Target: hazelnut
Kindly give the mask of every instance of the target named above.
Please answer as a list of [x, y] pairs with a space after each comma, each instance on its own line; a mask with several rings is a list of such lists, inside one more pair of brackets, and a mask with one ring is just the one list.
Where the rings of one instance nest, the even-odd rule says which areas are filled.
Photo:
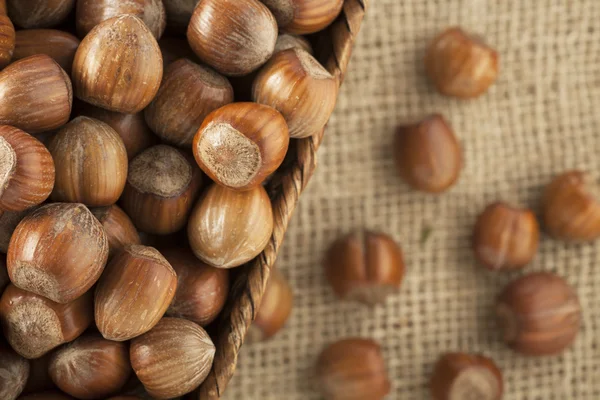
[[4, 255], [0, 255], [0, 294], [1, 294], [10, 282], [10, 281], [7, 270], [6, 262], [6, 258]]
[[101, 108], [86, 104], [81, 114], [104, 122], [116, 131], [122, 139], [126, 149], [129, 161], [144, 150], [154, 145], [158, 144], [158, 139], [150, 130], [145, 121], [143, 113], [129, 114], [125, 114], [107, 110]]
[[277, 21], [279, 29], [285, 32], [297, 34], [308, 34], [317, 32], [323, 30], [335, 20], [342, 10], [344, 0], [261, 0], [273, 13]]
[[46, 200], [52, 191], [55, 179], [55, 166], [51, 155], [44, 145], [35, 138], [20, 129], [5, 125], [0, 125], [0, 208], [7, 211], [22, 211], [39, 204]]
[[190, 46], [200, 59], [224, 75], [237, 76], [246, 75], [257, 69], [272, 56], [277, 36], [277, 24], [274, 17], [266, 6], [257, 0], [238, 0], [234, 2], [226, 0], [203, 0], [198, 4], [193, 13], [187, 31], [187, 36]]
[[80, 43], [79, 39], [70, 33], [54, 29], [32, 29], [30, 30], [20, 30], [16, 32], [16, 45], [14, 51], [13, 60], [17, 60], [38, 54], [46, 54], [56, 61], [68, 74], [70, 74], [75, 53]]
[[163, 235], [177, 232], [185, 226], [190, 212], [202, 184], [202, 174], [191, 158], [179, 150], [165, 145], [157, 145], [146, 150], [133, 159], [129, 166], [129, 172], [125, 189], [121, 201], [122, 206], [139, 230], [150, 233]]
[[168, 28], [176, 31], [185, 33], [189, 24], [194, 9], [200, 0], [163, 0], [166, 11]]
[[107, 207], [94, 208], [90, 210], [99, 221], [103, 227], [106, 234], [109, 246], [109, 259], [120, 251], [126, 245], [130, 244], [135, 245], [141, 244], [141, 239], [133, 223], [124, 211], [116, 205], [112, 205]]
[[233, 190], [213, 184], [196, 205], [189, 219], [188, 226], [188, 237], [192, 250], [197, 257], [208, 264], [218, 268], [231, 268], [239, 266], [251, 260], [261, 253], [268, 243], [273, 231], [273, 213], [271, 203], [266, 190], [261, 186], [242, 192]]
[[95, 320], [100, 333], [107, 339], [117, 341], [125, 341], [145, 333], [155, 326], [165, 313], [175, 294], [177, 283], [176, 273], [166, 259], [154, 248], [138, 245], [128, 245], [112, 258], [98, 283], [95, 294]]
[[0, 398], [6, 400], [15, 400], [22, 392], [26, 384], [29, 375], [30, 367], [28, 360], [27, 360], [16, 353], [9, 347], [0, 342]]
[[426, 72], [438, 91], [443, 95], [464, 98], [473, 98], [482, 95], [496, 81], [498, 73], [498, 53], [490, 47], [479, 37], [467, 33], [460, 28], [454, 27], [448, 29], [435, 38], [429, 46], [425, 59]]
[[572, 344], [579, 330], [581, 323], [581, 309], [577, 295], [573, 288], [562, 278], [550, 272], [538, 272], [521, 277], [510, 283], [497, 298], [496, 313], [503, 332], [504, 340], [511, 348], [520, 353], [532, 356], [553, 355], [561, 353]]
[[108, 19], [126, 14], [135, 16], [143, 21], [156, 39], [161, 37], [166, 27], [166, 18], [165, 9], [161, 0], [134, 0], [130, 1], [116, 0], [77, 0], [76, 15], [77, 32], [80, 37], [84, 37], [96, 26]]
[[[16, 212], [6, 211], [0, 211], [0, 252], [6, 254], [8, 250], [9, 243], [13, 233], [17, 226], [24, 217], [35, 209], [28, 209], [28, 210]], [[0, 291], [1, 294], [1, 288]]]
[[313, 55], [313, 50], [311, 44], [304, 37], [292, 34], [281, 33], [278, 37], [275, 46], [274, 54], [290, 49], [301, 49]]
[[171, 247], [161, 252], [176, 272], [178, 282], [175, 296], [167, 311], [166, 315], [176, 317], [184, 318], [205, 327], [214, 321], [225, 305], [229, 291], [229, 274], [227, 270], [212, 267], [197, 259], [189, 248], [175, 248]]
[[113, 111], [124, 113], [137, 113], [146, 107], [155, 96], [159, 88], [163, 73], [161, 52], [156, 40], [143, 22], [133, 15], [123, 15], [100, 22], [82, 41], [75, 55], [72, 76], [76, 96], [86, 102]]
[[66, 393], [80, 399], [94, 399], [103, 398], [120, 390], [127, 382], [132, 370], [129, 359], [129, 349], [127, 343], [115, 342], [104, 339], [98, 334], [87, 334], [80, 337], [73, 342], [59, 349], [52, 355], [49, 366], [49, 373], [56, 386]]
[[536, 253], [539, 242], [539, 227], [535, 215], [531, 210], [517, 207], [505, 203], [498, 202], [488, 205], [479, 216], [474, 228], [473, 239], [473, 248], [476, 259], [487, 268], [493, 270], [512, 270], [522, 268], [532, 260]]
[[326, 255], [324, 265], [326, 277], [337, 296], [344, 300], [354, 300], [372, 306], [383, 303], [388, 295], [398, 290], [403, 279], [405, 271], [402, 251], [392, 238], [385, 234], [371, 231], [359, 230], [339, 239], [331, 245]]
[[106, 263], [108, 255], [108, 242], [102, 226], [89, 210], [83, 204], [53, 203], [39, 208], [24, 218], [16, 228], [10, 242], [7, 257], [8, 272], [12, 282], [21, 289], [30, 291], [62, 304], [70, 302], [87, 292], [100, 276]]
[[76, 0], [6, 0], [7, 6], [8, 14], [16, 25], [26, 29], [37, 28], [44, 28], [58, 25], [65, 20], [73, 8]]
[[291, 315], [293, 302], [293, 293], [289, 284], [277, 268], [272, 270], [257, 313], [255, 319], [249, 328], [246, 336], [246, 340], [251, 343], [267, 340], [272, 337], [282, 329]]
[[398, 171], [407, 184], [418, 190], [431, 193], [439, 193], [445, 191], [457, 181], [463, 165], [460, 145], [451, 128], [441, 114], [433, 114], [416, 123], [398, 127], [394, 147], [394, 155]]
[[503, 380], [501, 371], [492, 360], [481, 355], [473, 355], [462, 353], [449, 353], [442, 356], [436, 363], [430, 383], [431, 394], [433, 400], [463, 400], [467, 399], [488, 400], [501, 400], [503, 392]]
[[3, 68], [9, 64], [13, 58], [14, 54], [16, 41], [15, 34], [15, 30], [13, 25], [10, 19], [5, 15], [0, 15], [0, 68]]
[[19, 400], [76, 400], [72, 397], [64, 394], [57, 391], [48, 391], [44, 392], [34, 393], [20, 397]]
[[197, 388], [207, 377], [211, 369], [216, 349], [211, 339], [204, 329], [191, 321], [175, 318], [164, 318], [151, 330], [143, 335], [132, 340], [130, 351], [131, 364], [135, 373], [151, 396], [163, 399], [168, 399], [180, 396], [190, 392]]
[[196, 55], [192, 50], [186, 38], [169, 36], [167, 37], [162, 37], [158, 43], [163, 57], [163, 66], [166, 74], [166, 67], [175, 61], [185, 57], [188, 60], [197, 64], [200, 63]]
[[389, 394], [391, 387], [380, 346], [371, 339], [349, 338], [334, 343], [323, 350], [318, 359], [317, 366], [317, 375], [322, 395], [328, 400], [336, 400], [340, 399], [349, 400], [383, 400], [385, 396]]
[[23, 391], [23, 394], [35, 393], [52, 389], [55, 387], [50, 377], [48, 369], [49, 369], [50, 359], [52, 353], [48, 353], [40, 358], [29, 360], [30, 369], [29, 376], [27, 383]]
[[87, 117], [80, 116], [65, 125], [51, 141], [48, 148], [54, 160], [56, 168], [56, 180], [51, 197], [53, 201], [78, 202], [94, 207], [111, 205], [117, 201], [123, 192], [127, 176], [128, 164], [126, 149], [120, 136], [107, 123]]
[[196, 64], [186, 59], [180, 59], [170, 64], [166, 70], [159, 90], [155, 98], [145, 110], [145, 117], [149, 127], [164, 141], [179, 146], [190, 147], [197, 131], [207, 115], [218, 108], [233, 101], [234, 97], [233, 88], [227, 79], [208, 67]]
[[558, 239], [574, 242], [592, 241], [600, 237], [600, 199], [597, 195], [599, 192], [597, 183], [591, 180], [589, 175], [582, 171], [572, 170], [559, 175], [545, 188], [542, 200], [542, 209], [544, 225], [549, 234]]
[[289, 144], [289, 137], [286, 123], [282, 115], [273, 108], [253, 103], [234, 103], [222, 107], [208, 115], [198, 130], [193, 142], [193, 151], [196, 161], [202, 170], [215, 182], [232, 189], [241, 190], [247, 190], [258, 186], [281, 165], [286, 155]]
[[294, 138], [302, 138], [310, 136], [321, 131], [329, 119], [335, 107], [338, 90], [338, 82], [312, 55], [301, 49], [295, 48], [276, 53], [259, 72], [253, 84], [252, 91], [252, 98], [255, 102], [273, 107], [282, 114], [288, 124], [290, 136]]
[[11, 283], [5, 290], [0, 299], [0, 321], [2, 325], [5, 337], [15, 351], [25, 358], [32, 359], [38, 358], [62, 344], [72, 341], [84, 332], [93, 322], [93, 300], [91, 291], [84, 294], [71, 302], [63, 304], [56, 303], [46, 298], [18, 288]]
[[68, 122], [72, 105], [72, 89], [69, 77], [56, 61], [44, 54], [39, 54], [16, 61], [4, 69], [0, 74], [0, 124], [13, 126], [32, 134], [39, 133], [56, 129]]

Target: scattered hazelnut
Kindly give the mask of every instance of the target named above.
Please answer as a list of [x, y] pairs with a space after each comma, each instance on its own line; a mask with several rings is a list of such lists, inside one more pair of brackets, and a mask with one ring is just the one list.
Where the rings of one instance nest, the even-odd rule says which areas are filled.
[[179, 146], [190, 147], [198, 129], [208, 114], [222, 106], [232, 102], [234, 98], [233, 88], [227, 79], [208, 67], [196, 64], [186, 59], [179, 59], [168, 66], [166, 70], [159, 90], [155, 98], [145, 110], [145, 117], [149, 127], [161, 138], [166, 142]]
[[87, 334], [80, 337], [73, 342], [59, 349], [52, 355], [49, 366], [49, 373], [56, 386], [66, 393], [80, 399], [96, 399], [103, 398], [120, 390], [127, 382], [132, 370], [129, 359], [129, 349], [127, 343], [115, 342], [104, 339], [98, 334]]
[[463, 165], [460, 145], [451, 128], [443, 117], [439, 114], [433, 114], [417, 123], [401, 126], [397, 130], [394, 147], [394, 154], [398, 170], [401, 176], [409, 185], [418, 190], [431, 193], [439, 193], [446, 190], [455, 183], [458, 178]]
[[238, 0], [234, 2], [226, 0], [202, 0], [195, 9], [188, 26], [187, 35], [190, 46], [200, 59], [224, 75], [239, 76], [248, 74], [257, 69], [272, 56], [277, 36], [277, 24], [274, 17], [266, 6], [257, 0]]
[[15, 30], [10, 18], [5, 15], [0, 15], [0, 68], [3, 68], [9, 64], [13, 58], [14, 54], [16, 41], [15, 34]]
[[124, 113], [137, 113], [146, 107], [155, 96], [159, 88], [163, 73], [160, 49], [155, 39], [142, 20], [132, 15], [121, 15], [102, 22], [94, 28], [82, 41], [75, 55], [72, 76], [76, 96], [86, 102], [113, 111]]
[[30, 368], [28, 360], [27, 360], [16, 353], [9, 347], [0, 342], [0, 398], [4, 400], [15, 400], [22, 392], [26, 384], [29, 374]]
[[154, 248], [138, 245], [128, 245], [112, 258], [97, 285], [95, 295], [95, 319], [97, 327], [104, 338], [115, 341], [125, 341], [145, 333], [155, 326], [165, 313], [175, 294], [177, 283], [176, 273], [166, 259]]
[[46, 298], [18, 288], [10, 283], [0, 298], [0, 321], [2, 325], [5, 337], [15, 351], [25, 358], [32, 359], [38, 358], [62, 344], [72, 341], [84, 332], [93, 322], [93, 300], [91, 290], [71, 302], [63, 304], [56, 303]]
[[282, 33], [278, 36], [275, 46], [274, 54], [290, 49], [301, 49], [313, 55], [313, 50], [311, 44], [304, 37], [292, 34]]
[[572, 344], [579, 330], [581, 323], [581, 309], [577, 295], [573, 288], [562, 278], [552, 273], [546, 272], [538, 272], [521, 277], [509, 284], [498, 297], [496, 308], [496, 313], [503, 332], [504, 340], [511, 348], [520, 353], [532, 356], [553, 355], [561, 353]]
[[129, 166], [129, 172], [125, 189], [121, 201], [122, 207], [132, 220], [138, 229], [144, 232], [164, 235], [176, 232], [184, 228], [193, 205], [202, 185], [202, 175], [192, 159], [188, 155], [177, 149], [166, 145], [157, 145], [146, 150], [133, 159]]
[[433, 400], [463, 400], [467, 399], [488, 400], [501, 400], [503, 392], [503, 380], [502, 373], [492, 360], [481, 355], [473, 355], [462, 353], [449, 353], [442, 356], [435, 365], [430, 384], [431, 395]]
[[75, 0], [6, 0], [7, 6], [8, 14], [16, 25], [26, 29], [37, 28], [45, 28], [55, 26], [64, 21], [74, 7]]
[[522, 268], [532, 260], [536, 253], [539, 242], [539, 227], [534, 213], [528, 209], [515, 207], [505, 203], [498, 202], [488, 205], [479, 217], [475, 225], [473, 236], [473, 248], [476, 259], [487, 268], [493, 270], [512, 270]]
[[51, 197], [53, 201], [74, 202], [82, 203], [92, 207], [107, 206], [115, 203], [122, 194], [127, 177], [128, 163], [126, 150], [123, 141], [116, 131], [104, 122], [80, 115], [63, 127], [51, 141], [48, 148], [53, 157], [56, 169], [56, 179], [53, 192]]
[[13, 126], [32, 134], [39, 133], [56, 129], [68, 122], [72, 105], [72, 87], [69, 77], [56, 61], [44, 54], [39, 54], [16, 61], [0, 72], [0, 124]]
[[224, 106], [208, 115], [198, 130], [193, 142], [193, 151], [196, 161], [202, 170], [215, 182], [232, 189], [241, 190], [247, 190], [258, 186], [281, 165], [287, 152], [289, 144], [289, 137], [286, 123], [281, 114], [271, 107], [253, 103], [234, 103]]
[[20, 30], [16, 32], [16, 45], [14, 51], [13, 60], [17, 60], [38, 54], [46, 54], [56, 61], [68, 74], [70, 74], [75, 53], [80, 43], [79, 39], [70, 33], [54, 29], [30, 29], [28, 30]]
[[269, 280], [267, 284], [259, 307], [255, 319], [249, 328], [246, 337], [247, 342], [252, 343], [266, 340], [272, 337], [282, 329], [291, 315], [293, 302], [293, 293], [289, 284], [278, 269], [271, 269]]
[[482, 39], [476, 36], [468, 34], [460, 28], [454, 27], [448, 29], [435, 38], [428, 48], [425, 60], [425, 65], [427, 74], [439, 92], [444, 95], [462, 98], [473, 98], [482, 95], [496, 81], [498, 73], [498, 53], [493, 49], [484, 43]]
[[385, 234], [371, 231], [359, 230], [339, 239], [331, 245], [326, 255], [324, 265], [326, 277], [337, 296], [345, 300], [354, 300], [372, 306], [383, 303], [388, 295], [398, 290], [403, 279], [405, 271], [402, 251], [392, 238]]
[[323, 30], [335, 20], [342, 10], [344, 0], [261, 0], [273, 13], [277, 21], [279, 29], [285, 32], [297, 34], [308, 34]]
[[168, 316], [184, 318], [205, 327], [214, 321], [225, 305], [229, 291], [229, 272], [225, 269], [214, 268], [197, 259], [189, 248], [171, 247], [161, 252], [175, 270], [178, 282], [175, 296], [166, 313]]
[[141, 244], [141, 240], [137, 231], [133, 223], [124, 211], [116, 205], [112, 205], [107, 207], [94, 208], [90, 210], [99, 221], [103, 227], [106, 234], [109, 246], [109, 259], [120, 251], [124, 246], [130, 244], [134, 245]]
[[213, 183], [198, 202], [191, 214], [188, 223], [188, 237], [192, 250], [197, 257], [208, 264], [218, 268], [231, 268], [239, 266], [251, 260], [263, 251], [272, 235], [273, 227], [273, 213], [270, 200], [264, 187], [259, 186], [247, 191], [235, 191]]
[[288, 124], [290, 137], [301, 138], [310, 136], [321, 131], [329, 119], [335, 107], [338, 90], [338, 82], [312, 55], [301, 49], [295, 48], [276, 53], [259, 72], [253, 84], [252, 93], [253, 101], [273, 107], [282, 114]]
[[323, 350], [317, 362], [317, 375], [320, 385], [321, 392], [326, 400], [362, 400], [366, 399], [373, 400], [382, 400], [389, 394], [391, 387], [381, 349], [377, 343], [369, 339], [351, 338], [342, 340], [332, 344]]
[[51, 155], [44, 145], [35, 138], [20, 129], [5, 125], [0, 125], [0, 208], [7, 211], [23, 211], [41, 203], [47, 199], [51, 192], [55, 181], [55, 166]]
[[600, 197], [596, 194], [600, 193], [597, 183], [592, 181], [589, 175], [581, 171], [574, 170], [558, 175], [545, 189], [542, 201], [543, 217], [544, 225], [549, 234], [558, 239], [574, 242], [592, 241], [600, 237]]
[[81, 204], [53, 203], [39, 208], [24, 218], [16, 228], [10, 242], [7, 257], [8, 272], [12, 282], [21, 289], [30, 291], [62, 304], [70, 302], [87, 292], [100, 276], [106, 263], [108, 255], [108, 242], [102, 226], [89, 210]]

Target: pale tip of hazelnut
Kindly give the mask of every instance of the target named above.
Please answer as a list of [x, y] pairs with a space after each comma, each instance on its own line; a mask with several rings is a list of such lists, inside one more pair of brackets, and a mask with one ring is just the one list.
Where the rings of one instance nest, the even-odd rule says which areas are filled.
[[482, 367], [470, 367], [462, 371], [452, 384], [448, 396], [448, 400], [466, 400], [470, 399], [479, 400], [497, 400], [502, 390], [501, 383], [490, 369]]
[[4, 137], [0, 137], [0, 197], [5, 189], [10, 179], [16, 168], [17, 162], [17, 158], [16, 153], [13, 148]]

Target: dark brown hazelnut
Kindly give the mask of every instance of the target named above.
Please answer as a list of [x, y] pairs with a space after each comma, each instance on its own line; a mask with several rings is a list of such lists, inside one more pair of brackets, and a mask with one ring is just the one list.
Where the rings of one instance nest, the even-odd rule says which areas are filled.
[[0, 296], [4, 290], [8, 285], [10, 282], [9, 276], [8, 275], [6, 263], [6, 259], [5, 255], [1, 254], [0, 255]]
[[80, 42], [78, 38], [71, 34], [66, 32], [54, 29], [32, 29], [28, 30], [20, 30], [16, 32], [16, 44], [13, 57], [14, 61], [38, 54], [46, 54], [52, 58], [69, 74], [70, 74], [74, 57]]
[[21, 393], [23, 391], [29, 376], [30, 368], [28, 360], [22, 357], [12, 350], [11, 348], [0, 341], [0, 398], [4, 400], [15, 400]]
[[166, 11], [168, 28], [180, 33], [185, 33], [189, 24], [193, 11], [200, 0], [163, 0]]
[[13, 233], [17, 226], [24, 217], [34, 210], [34, 208], [19, 212], [3, 211], [0, 210], [0, 252], [6, 254], [8, 250], [9, 243]]
[[37, 393], [53, 389], [55, 387], [50, 377], [48, 369], [49, 369], [50, 358], [52, 354], [51, 352], [39, 358], [29, 360], [30, 367], [30, 371], [28, 380], [24, 390], [23, 389], [23, 394]]
[[51, 391], [47, 391], [43, 392], [28, 394], [19, 398], [19, 400], [75, 400], [75, 398], [66, 395], [57, 391]]
[[7, 6], [8, 14], [15, 24], [27, 29], [36, 28], [45, 28], [55, 26], [64, 21], [74, 7], [75, 0], [7, 0]]

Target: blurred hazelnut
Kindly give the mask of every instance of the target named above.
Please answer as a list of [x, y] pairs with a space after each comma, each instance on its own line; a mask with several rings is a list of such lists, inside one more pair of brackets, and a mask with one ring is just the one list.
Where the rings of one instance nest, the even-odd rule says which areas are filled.
[[19, 26], [26, 29], [37, 28], [45, 28], [55, 26], [64, 21], [74, 7], [75, 0], [6, 0], [7, 6], [8, 14], [14, 23]]
[[516, 351], [523, 354], [532, 356], [553, 355], [561, 353], [573, 343], [580, 328], [581, 322], [581, 308], [577, 295], [572, 287], [562, 278], [550, 272], [538, 272], [521, 277], [509, 284], [498, 297], [496, 308], [496, 312], [503, 334], [505, 342]]
[[317, 32], [324, 29], [333, 22], [340, 13], [344, 4], [344, 0], [261, 0], [273, 13], [277, 21], [278, 26], [281, 31], [297, 34], [308, 34]]
[[22, 392], [26, 384], [29, 374], [30, 368], [28, 360], [27, 360], [16, 353], [8, 346], [0, 342], [0, 398], [4, 400], [15, 400]]
[[56, 61], [68, 74], [70, 74], [75, 53], [80, 43], [78, 38], [66, 32], [54, 29], [30, 29], [28, 30], [20, 30], [16, 32], [16, 45], [14, 51], [13, 60], [17, 60], [38, 54], [46, 54]]
[[385, 234], [381, 233], [363, 230], [358, 230], [339, 239], [331, 245], [326, 255], [324, 265], [326, 277], [337, 296], [344, 300], [354, 300], [372, 306], [383, 303], [388, 295], [397, 291], [404, 277], [405, 269], [402, 251], [392, 238]]
[[130, 219], [122, 209], [116, 205], [112, 205], [107, 207], [94, 208], [90, 210], [100, 222], [103, 227], [106, 234], [109, 246], [109, 258], [113, 256], [126, 245], [133, 244], [133, 245], [142, 244], [138, 232]]

